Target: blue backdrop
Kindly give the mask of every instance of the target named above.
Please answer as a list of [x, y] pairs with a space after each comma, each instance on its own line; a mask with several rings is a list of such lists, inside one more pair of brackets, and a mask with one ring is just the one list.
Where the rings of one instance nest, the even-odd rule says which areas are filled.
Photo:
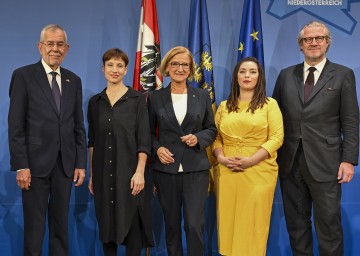
[[[67, 32], [71, 47], [63, 65], [76, 73], [82, 78], [84, 98], [83, 106], [85, 111], [90, 97], [105, 87], [105, 82], [101, 69], [101, 57], [104, 51], [112, 47], [119, 47], [129, 54], [130, 61], [128, 74], [125, 78], [125, 83], [131, 86], [137, 40], [141, 0], [65, 0], [53, 3], [45, 0], [30, 1], [24, 0], [1, 0], [0, 5], [0, 236], [0, 255], [21, 255], [23, 240], [23, 219], [21, 201], [21, 193], [15, 182], [15, 173], [10, 172], [7, 136], [8, 89], [12, 72], [15, 68], [38, 61], [40, 56], [36, 48], [41, 28], [50, 23], [57, 23], [63, 26]], [[261, 0], [261, 7], [267, 88], [268, 95], [271, 95], [275, 81], [280, 70], [290, 65], [301, 62], [303, 58], [296, 41], [297, 34], [303, 25], [311, 20], [317, 19], [326, 23], [333, 33], [333, 43], [328, 53], [328, 59], [346, 65], [355, 71], [356, 80], [360, 81], [359, 43], [360, 39], [360, 0], [327, 1]], [[228, 96], [232, 70], [236, 63], [243, 0], [207, 0], [213, 59], [216, 101], [217, 105]], [[81, 187], [73, 190], [71, 201], [69, 223], [71, 249], [69, 255], [102, 255], [94, 212], [93, 200], [85, 184]], [[157, 0], [161, 52], [163, 57], [171, 47], [178, 45], [187, 45], [190, 9], [190, 0]], [[351, 183], [343, 186], [342, 213], [345, 236], [345, 255], [360, 255], [360, 244], [358, 240], [360, 236], [360, 174], [357, 166], [355, 176]], [[267, 255], [290, 255], [289, 241], [286, 230], [281, 196], [277, 187], [273, 208]], [[158, 201], [154, 197], [153, 204], [155, 248], [151, 248], [151, 255], [166, 255], [162, 217]], [[206, 233], [208, 255], [217, 255], [215, 208], [214, 196], [210, 196], [208, 202]], [[44, 248], [45, 256], [47, 252], [46, 238]], [[301, 2], [311, 5], [295, 5]], [[119, 249], [119, 255], [123, 255], [123, 249]], [[325, 2], [339, 5], [325, 5]], [[165, 78], [164, 85], [169, 82]], [[314, 5], [318, 2], [324, 5]]]

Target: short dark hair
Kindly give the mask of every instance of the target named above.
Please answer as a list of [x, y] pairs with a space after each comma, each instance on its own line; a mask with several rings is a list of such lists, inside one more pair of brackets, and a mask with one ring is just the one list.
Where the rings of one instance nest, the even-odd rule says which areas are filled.
[[123, 60], [126, 66], [128, 65], [129, 61], [127, 54], [123, 51], [117, 48], [112, 48], [108, 50], [104, 53], [104, 54], [102, 58], [103, 64], [104, 66], [105, 64], [105, 62], [108, 61], [113, 58], [118, 58]]

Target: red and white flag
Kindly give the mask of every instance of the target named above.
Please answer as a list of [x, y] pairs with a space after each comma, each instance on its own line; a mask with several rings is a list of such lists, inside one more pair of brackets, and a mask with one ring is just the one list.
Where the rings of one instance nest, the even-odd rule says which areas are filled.
[[156, 0], [142, 0], [142, 5], [141, 9], [139, 31], [134, 73], [133, 84], [134, 89], [145, 93], [146, 92], [161, 88], [163, 79], [159, 71], [161, 61], [160, 48], [160, 43], [156, 7]]

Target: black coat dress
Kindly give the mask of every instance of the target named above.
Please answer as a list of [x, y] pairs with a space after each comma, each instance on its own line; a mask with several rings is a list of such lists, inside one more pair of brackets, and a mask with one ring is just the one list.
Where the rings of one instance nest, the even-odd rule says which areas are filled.
[[136, 196], [131, 195], [130, 181], [136, 169], [138, 161], [138, 153], [143, 152], [149, 155], [151, 148], [151, 144], [148, 114], [146, 103], [146, 96], [130, 88], [112, 107], [106, 94], [105, 90], [91, 98], [88, 107], [88, 147], [93, 147], [92, 170], [93, 176], [92, 180], [93, 184], [94, 196], [96, 215], [99, 227], [99, 238], [103, 243], [112, 241], [118, 244], [122, 244], [129, 231], [135, 212], [139, 211], [142, 224], [143, 232], [142, 238], [144, 247], [152, 246], [150, 198], [152, 187], [148, 179], [148, 171], [145, 172], [145, 189]]

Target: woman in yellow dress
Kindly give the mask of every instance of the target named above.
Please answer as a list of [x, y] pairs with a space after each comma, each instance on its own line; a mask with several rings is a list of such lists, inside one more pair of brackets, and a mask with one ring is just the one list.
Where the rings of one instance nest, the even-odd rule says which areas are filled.
[[226, 101], [221, 102], [217, 111], [215, 118], [218, 134], [213, 146], [213, 152], [218, 162], [217, 199], [218, 234], [219, 242], [219, 253], [228, 256], [251, 256], [266, 255], [266, 250], [274, 192], [276, 185], [278, 173], [278, 166], [276, 162], [277, 150], [283, 143], [283, 124], [281, 112], [275, 100], [266, 96], [266, 83], [263, 69], [257, 59], [250, 57], [241, 60], [236, 66], [233, 72], [230, 95]]

